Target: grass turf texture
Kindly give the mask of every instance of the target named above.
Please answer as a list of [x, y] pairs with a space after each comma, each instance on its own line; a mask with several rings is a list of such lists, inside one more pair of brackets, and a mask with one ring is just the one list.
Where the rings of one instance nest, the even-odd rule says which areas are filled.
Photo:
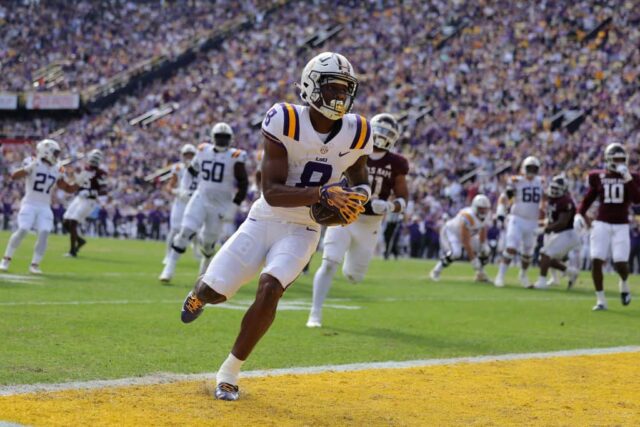
[[[440, 283], [429, 282], [426, 275], [433, 263], [413, 260], [391, 261], [373, 260], [367, 279], [360, 285], [350, 285], [339, 275], [332, 289], [329, 302], [361, 307], [357, 310], [325, 309], [324, 329], [306, 329], [307, 311], [280, 311], [272, 327], [244, 366], [245, 370], [391, 360], [401, 360], [631, 345], [640, 344], [640, 329], [634, 327], [640, 317], [640, 304], [637, 300], [627, 307], [620, 306], [616, 276], [606, 276], [610, 311], [594, 313], [590, 310], [595, 300], [589, 275], [583, 273], [578, 287], [569, 293], [563, 286], [545, 291], [525, 290], [516, 283], [516, 269], [510, 269], [505, 289], [471, 282], [471, 269], [467, 263], [455, 264], [444, 272]], [[192, 285], [198, 265], [189, 252], [181, 260], [173, 284], [165, 287], [157, 281], [164, 249], [162, 243], [91, 238], [78, 259], [63, 258], [68, 245], [67, 237], [53, 236], [42, 266], [45, 276], [38, 283], [14, 283], [0, 278], [0, 334], [3, 350], [0, 354], [0, 384], [20, 384], [129, 377], [158, 372], [193, 373], [215, 371], [228, 354], [245, 311], [210, 308], [194, 324], [184, 325], [178, 320], [182, 300]], [[284, 295], [284, 302], [310, 302], [312, 277], [303, 275]], [[35, 237], [29, 236], [15, 255], [9, 274], [26, 274]], [[244, 287], [231, 302], [251, 302], [256, 288], [255, 282]], [[636, 275], [630, 279], [633, 294], [640, 292]], [[0, 245], [3, 249], [10, 234], [0, 232]], [[321, 256], [316, 253], [311, 271], [315, 271]], [[535, 279], [536, 270], [530, 270], [530, 279]], [[489, 274], [495, 274], [495, 267], [489, 267]]]

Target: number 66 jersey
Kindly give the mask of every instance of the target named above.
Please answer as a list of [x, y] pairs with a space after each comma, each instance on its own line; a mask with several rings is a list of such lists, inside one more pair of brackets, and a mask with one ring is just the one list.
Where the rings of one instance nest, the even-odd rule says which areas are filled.
[[[309, 115], [309, 107], [285, 103], [280, 103], [273, 106], [267, 113], [262, 125], [262, 133], [268, 139], [283, 146], [287, 150], [288, 170], [286, 185], [298, 187], [318, 187], [330, 183], [338, 182], [345, 171], [364, 155], [369, 155], [373, 149], [371, 126], [364, 117], [354, 114], [346, 114], [336, 122], [332, 131], [327, 135], [319, 135], [313, 127]], [[270, 206], [262, 196], [253, 206], [250, 213], [251, 218], [311, 225], [315, 224], [310, 215], [310, 207], [281, 208]]]

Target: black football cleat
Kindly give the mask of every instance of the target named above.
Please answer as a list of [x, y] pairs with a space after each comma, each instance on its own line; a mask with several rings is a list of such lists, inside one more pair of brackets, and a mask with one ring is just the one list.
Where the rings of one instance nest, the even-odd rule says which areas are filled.
[[85, 239], [79, 237], [78, 239], [78, 243], [76, 249], [75, 248], [75, 253], [79, 252], [80, 248], [84, 246], [87, 242]]
[[621, 292], [620, 296], [621, 298], [622, 305], [625, 306], [629, 305], [631, 301], [631, 294], [628, 292]]
[[204, 309], [205, 303], [201, 300], [191, 291], [190, 291], [185, 300], [182, 308], [181, 315], [181, 319], [183, 323], [189, 323], [195, 320], [200, 316]]
[[238, 400], [239, 396], [239, 390], [238, 386], [223, 382], [222, 382], [217, 385], [214, 396], [217, 400], [234, 401]]

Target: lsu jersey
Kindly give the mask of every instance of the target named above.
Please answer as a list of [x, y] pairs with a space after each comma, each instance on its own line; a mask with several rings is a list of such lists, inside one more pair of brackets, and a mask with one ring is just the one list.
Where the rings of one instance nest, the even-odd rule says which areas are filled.
[[514, 194], [514, 200], [511, 208], [510, 213], [521, 218], [529, 220], [538, 220], [539, 216], [542, 198], [544, 193], [543, 182], [541, 177], [537, 176], [530, 180], [523, 176], [512, 176], [508, 187], [510, 187]]
[[[335, 122], [334, 127], [325, 140], [315, 131], [310, 120], [309, 107], [285, 103], [280, 103], [273, 106], [267, 113], [262, 123], [262, 133], [268, 139], [283, 146], [287, 150], [288, 173], [285, 185], [297, 187], [317, 187], [340, 181], [344, 172], [362, 156], [371, 154], [373, 147], [371, 126], [364, 117], [354, 114], [347, 114]], [[303, 224], [315, 224], [310, 215], [310, 207], [283, 208], [270, 206], [262, 195], [252, 207], [250, 214], [251, 218], [272, 220]]]
[[50, 205], [52, 193], [55, 185], [64, 170], [57, 165], [50, 165], [39, 159], [28, 158], [23, 161], [23, 166], [27, 166], [35, 161], [35, 167], [25, 179], [25, 195], [22, 200], [22, 203], [29, 204], [39, 204]]
[[197, 188], [198, 181], [197, 177], [188, 172], [183, 163], [179, 162], [173, 165], [171, 171], [173, 175], [177, 176], [179, 190], [187, 192], [188, 196], [191, 197]]
[[214, 150], [214, 145], [209, 143], [202, 143], [198, 148], [197, 154], [192, 161], [191, 165], [197, 172], [197, 187], [196, 191], [208, 202], [218, 204], [232, 203], [236, 190], [236, 186], [234, 170], [236, 163], [245, 163], [247, 158], [247, 153], [243, 150], [233, 148], [223, 151], [218, 152]]
[[481, 229], [485, 227], [486, 223], [478, 218], [471, 207], [466, 207], [459, 211], [455, 217], [447, 221], [446, 226], [449, 230], [454, 231], [459, 236], [461, 235], [462, 227], [468, 228], [471, 236], [477, 235]]

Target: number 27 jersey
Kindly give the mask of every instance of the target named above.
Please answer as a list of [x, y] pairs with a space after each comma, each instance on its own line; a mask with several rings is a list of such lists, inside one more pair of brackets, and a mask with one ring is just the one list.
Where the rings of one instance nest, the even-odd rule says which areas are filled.
[[35, 161], [35, 166], [29, 175], [25, 178], [25, 195], [21, 202], [27, 204], [51, 205], [51, 199], [54, 187], [59, 178], [62, 169], [56, 165], [50, 165], [39, 159], [27, 158], [23, 163], [24, 167]]
[[[262, 122], [262, 133], [269, 140], [284, 147], [287, 153], [288, 171], [286, 185], [300, 188], [321, 186], [339, 181], [345, 171], [355, 163], [361, 156], [371, 154], [373, 147], [371, 126], [364, 117], [354, 114], [347, 114], [335, 122], [334, 127], [324, 142], [312, 126], [309, 113], [310, 107], [284, 103], [273, 105]], [[282, 208], [270, 206], [263, 196], [251, 207], [250, 218], [265, 219], [303, 224], [315, 224], [310, 216], [309, 207]]]

